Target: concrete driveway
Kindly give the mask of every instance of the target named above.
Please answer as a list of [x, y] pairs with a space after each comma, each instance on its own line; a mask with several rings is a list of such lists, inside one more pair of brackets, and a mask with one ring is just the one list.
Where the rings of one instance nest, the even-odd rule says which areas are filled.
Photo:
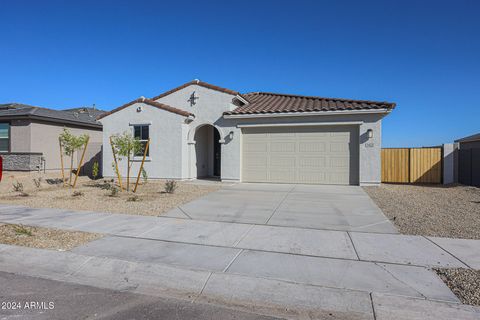
[[244, 183], [223, 188], [168, 212], [165, 216], [198, 220], [215, 221], [280, 226], [349, 231], [358, 231], [384, 233], [399, 233], [396, 229], [360, 186], [307, 185], [271, 184], [252, 184]]

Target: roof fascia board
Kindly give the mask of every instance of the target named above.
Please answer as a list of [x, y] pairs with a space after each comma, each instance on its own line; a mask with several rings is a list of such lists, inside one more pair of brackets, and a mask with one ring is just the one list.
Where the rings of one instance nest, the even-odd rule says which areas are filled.
[[237, 125], [237, 128], [245, 128], [266, 127], [295, 127], [316, 126], [329, 126], [350, 125], [360, 125], [364, 123], [363, 121], [348, 121], [346, 122], [323, 122], [301, 123], [283, 123], [261, 124], [243, 124]]
[[261, 118], [270, 118], [293, 117], [320, 116], [337, 115], [347, 115], [370, 114], [387, 114], [392, 111], [388, 109], [377, 109], [375, 110], [367, 110], [345, 111], [327, 111], [305, 112], [299, 112], [277, 113], [272, 113], [250, 114], [244, 114], [222, 115], [226, 119], [238, 119]]
[[34, 115], [22, 115], [20, 116], [17, 115], [13, 116], [0, 116], [0, 120], [4, 121], [15, 120], [22, 120], [27, 119], [32, 120], [36, 120], [53, 123], [74, 125], [82, 127], [88, 127], [102, 129], [102, 125], [101, 124], [97, 124], [82, 122], [73, 121], [69, 120], [64, 120], [47, 117], [38, 116]]

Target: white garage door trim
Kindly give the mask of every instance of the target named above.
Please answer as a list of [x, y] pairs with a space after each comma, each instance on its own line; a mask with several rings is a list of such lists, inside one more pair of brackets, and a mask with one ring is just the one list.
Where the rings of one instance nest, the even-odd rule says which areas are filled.
[[337, 123], [333, 126], [302, 126], [292, 124], [287, 126], [266, 126], [244, 127], [242, 131], [241, 173], [243, 182], [293, 183], [358, 185], [359, 181], [359, 125], [346, 125]]

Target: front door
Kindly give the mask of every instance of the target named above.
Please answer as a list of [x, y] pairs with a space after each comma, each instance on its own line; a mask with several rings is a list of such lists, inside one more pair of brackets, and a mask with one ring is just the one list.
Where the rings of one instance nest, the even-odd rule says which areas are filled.
[[219, 141], [220, 140], [220, 136], [218, 130], [214, 129], [214, 155], [214, 168], [213, 173], [215, 177], [220, 177], [221, 175], [221, 145]]

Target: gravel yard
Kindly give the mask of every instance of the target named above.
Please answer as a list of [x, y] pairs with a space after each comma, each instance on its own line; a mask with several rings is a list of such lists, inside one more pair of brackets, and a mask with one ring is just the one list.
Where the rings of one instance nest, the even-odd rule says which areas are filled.
[[[6, 175], [0, 184], [0, 203], [4, 204], [23, 205], [38, 208], [58, 208], [67, 209], [143, 215], [157, 215], [209, 193], [220, 189], [220, 183], [206, 183], [202, 184], [187, 182], [177, 182], [178, 186], [174, 193], [164, 193], [165, 181], [150, 180], [146, 183], [140, 184], [136, 193], [122, 191], [115, 195], [108, 188], [109, 183], [104, 183], [105, 180], [101, 179], [94, 181], [86, 177], [80, 177], [74, 190], [68, 187], [64, 188], [61, 184], [48, 184], [46, 179], [58, 179], [60, 174], [44, 176], [38, 174], [18, 173]], [[13, 184], [18, 181], [24, 184], [24, 192], [13, 191]], [[40, 187], [36, 187], [33, 178], [43, 177]]]
[[11, 245], [16, 245], [36, 248], [60, 250], [69, 250], [75, 247], [97, 239], [102, 236], [99, 234], [80, 232], [66, 231], [55, 229], [8, 224], [5, 224], [0, 226], [0, 243]]
[[453, 186], [431, 185], [405, 185], [383, 184], [378, 187], [364, 187], [364, 189], [381, 209], [387, 217], [391, 219], [403, 234], [460, 238], [480, 239], [480, 188], [459, 185]]
[[475, 270], [459, 268], [455, 268], [453, 269], [437, 269], [435, 270], [440, 277], [462, 302], [462, 303], [467, 304], [480, 306], [480, 270]]

